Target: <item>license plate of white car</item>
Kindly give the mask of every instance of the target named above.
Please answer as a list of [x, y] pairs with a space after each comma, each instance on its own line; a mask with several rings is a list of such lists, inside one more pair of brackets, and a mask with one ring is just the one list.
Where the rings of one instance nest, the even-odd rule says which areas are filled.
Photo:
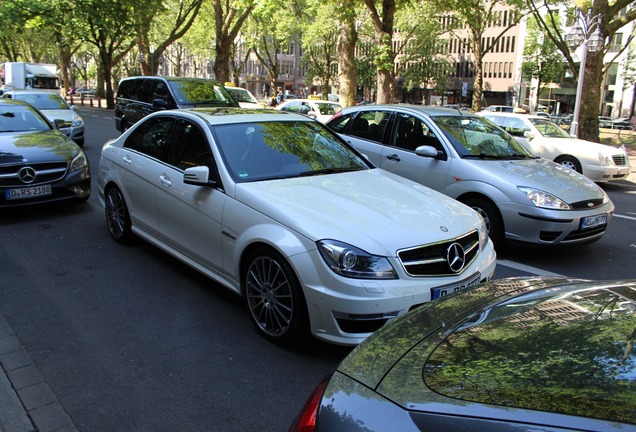
[[431, 299], [436, 299], [460, 290], [468, 288], [479, 284], [481, 274], [477, 273], [462, 281], [458, 283], [440, 287], [435, 288], [431, 289], [432, 293]]
[[587, 217], [582, 218], [580, 226], [581, 230], [589, 229], [592, 228], [605, 225], [607, 224], [607, 213], [598, 215]]
[[52, 194], [51, 185], [43, 185], [37, 186], [23, 188], [7, 189], [5, 191], [5, 198], [8, 200], [26, 199], [31, 198], [50, 195]]

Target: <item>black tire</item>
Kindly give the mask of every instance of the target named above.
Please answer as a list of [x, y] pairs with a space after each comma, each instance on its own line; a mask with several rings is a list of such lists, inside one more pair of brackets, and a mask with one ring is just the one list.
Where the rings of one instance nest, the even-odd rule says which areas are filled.
[[299, 281], [290, 265], [281, 255], [267, 248], [261, 248], [250, 254], [243, 269], [243, 292], [245, 301], [253, 322], [260, 334], [270, 341], [280, 344], [289, 344], [307, 336], [309, 327], [306, 302]]
[[572, 169], [577, 172], [581, 174], [582, 174], [582, 167], [579, 161], [575, 158], [571, 156], [561, 156], [556, 159], [555, 162], [567, 168]]
[[120, 190], [114, 186], [110, 186], [105, 192], [105, 213], [107, 225], [110, 233], [114, 240], [121, 243], [127, 243], [131, 241], [133, 237], [133, 234], [131, 228], [131, 219], [123, 196]]
[[489, 201], [481, 198], [469, 198], [462, 201], [466, 205], [470, 207], [482, 216], [486, 224], [486, 228], [488, 229], [489, 236], [493, 242], [496, 248], [501, 248], [505, 241], [505, 233], [503, 221], [500, 213], [496, 206]]

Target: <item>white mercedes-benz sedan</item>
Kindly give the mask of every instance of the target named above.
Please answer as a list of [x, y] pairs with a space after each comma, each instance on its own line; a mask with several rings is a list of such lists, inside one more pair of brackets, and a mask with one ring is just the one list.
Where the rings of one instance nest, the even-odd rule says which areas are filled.
[[135, 237], [142, 238], [242, 296], [258, 332], [276, 343], [290, 343], [309, 334], [335, 344], [356, 345], [390, 320], [425, 302], [489, 279], [494, 271], [496, 255], [482, 218], [473, 209], [428, 188], [377, 168], [325, 126], [304, 116], [275, 110], [246, 110], [235, 108], [205, 108], [157, 112], [148, 116], [120, 136], [104, 145], [99, 166], [98, 189], [110, 233], [115, 240], [124, 243]]

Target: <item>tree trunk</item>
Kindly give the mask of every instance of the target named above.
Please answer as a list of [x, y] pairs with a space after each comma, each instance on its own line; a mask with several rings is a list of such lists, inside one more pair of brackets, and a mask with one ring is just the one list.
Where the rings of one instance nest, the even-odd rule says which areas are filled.
[[229, 56], [230, 50], [230, 45], [231, 41], [227, 41], [226, 38], [221, 39], [221, 40], [217, 38], [215, 50], [216, 52], [216, 57], [214, 65], [215, 79], [221, 83], [224, 83], [230, 81], [230, 60]]
[[357, 102], [356, 94], [357, 80], [357, 68], [355, 62], [355, 48], [358, 36], [353, 19], [348, 19], [344, 22], [341, 22], [340, 31], [337, 48], [338, 54], [339, 101], [343, 107], [354, 106]]
[[599, 121], [598, 123], [599, 107], [601, 100], [601, 89], [602, 67], [603, 55], [601, 51], [592, 53], [588, 51], [586, 61], [584, 74], [583, 91], [580, 97], [581, 105], [579, 115], [579, 124], [577, 134], [577, 138], [595, 142], [600, 142], [599, 135]]

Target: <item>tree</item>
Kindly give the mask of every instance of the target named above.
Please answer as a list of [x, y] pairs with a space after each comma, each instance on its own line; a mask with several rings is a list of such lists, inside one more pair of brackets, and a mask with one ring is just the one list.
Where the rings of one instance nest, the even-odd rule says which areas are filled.
[[[555, 45], [549, 38], [544, 37], [535, 19], [529, 18], [527, 28], [527, 34], [524, 42], [522, 71], [524, 76], [530, 76], [536, 83], [537, 88], [535, 97], [531, 99], [529, 104], [531, 112], [535, 111], [538, 97], [542, 91], [542, 85], [558, 81], [562, 74], [562, 57]], [[556, 19], [550, 21], [555, 25], [559, 24], [560, 20]]]
[[[600, 51], [587, 53], [584, 75], [585, 91], [581, 96], [581, 102], [578, 134], [578, 138], [599, 142], [598, 116], [600, 111], [601, 91], [604, 76], [611, 63], [604, 65], [604, 59], [610, 47], [607, 43]], [[632, 0], [575, 0], [576, 10], [570, 12], [576, 14], [580, 11], [592, 17], [599, 17], [598, 24], [598, 30], [605, 41], [610, 40], [614, 34], [627, 24], [636, 20], [636, 3]], [[554, 12], [564, 6], [561, 0], [544, 0], [536, 3], [532, 0], [526, 0], [527, 5], [546, 36], [552, 40], [566, 60], [575, 77], [578, 76], [578, 68], [572, 56], [570, 49], [565, 41], [565, 35], [555, 31], [555, 26], [548, 23], [555, 16]], [[617, 53], [615, 58], [626, 49], [634, 38], [634, 33], [623, 42], [623, 48]], [[625, 8], [625, 13], [620, 12]]]
[[368, 10], [370, 19], [375, 30], [375, 43], [374, 50], [375, 62], [377, 69], [377, 103], [393, 103], [394, 85], [394, 65], [396, 53], [393, 49], [393, 37], [396, 6], [396, 0], [379, 0], [380, 11], [376, 5], [376, 0], [363, 0]]
[[239, 0], [229, 1], [214, 0], [215, 32], [215, 53], [216, 57], [214, 65], [215, 78], [221, 82], [226, 82], [230, 80], [230, 63], [232, 51], [232, 47], [242, 27], [254, 8], [254, 3], [250, 0]]
[[338, 9], [336, 16], [339, 24], [339, 31], [337, 43], [338, 65], [339, 101], [344, 107], [356, 105], [357, 100], [356, 90], [358, 75], [358, 68], [356, 67], [355, 50], [358, 39], [355, 20], [357, 15], [355, 10], [351, 2], [343, 2], [342, 7]]
[[[508, 30], [516, 26], [524, 15], [524, 0], [448, 0], [442, 3], [435, 3], [438, 12], [450, 14], [458, 20], [459, 28], [465, 26], [471, 48], [473, 52], [474, 76], [472, 108], [475, 112], [480, 110], [483, 91], [483, 82], [482, 65], [485, 54], [491, 52]], [[498, 12], [502, 6], [510, 7], [512, 12], [508, 14], [508, 22], [498, 34], [490, 39], [490, 45], [484, 35], [489, 23], [499, 22]]]

